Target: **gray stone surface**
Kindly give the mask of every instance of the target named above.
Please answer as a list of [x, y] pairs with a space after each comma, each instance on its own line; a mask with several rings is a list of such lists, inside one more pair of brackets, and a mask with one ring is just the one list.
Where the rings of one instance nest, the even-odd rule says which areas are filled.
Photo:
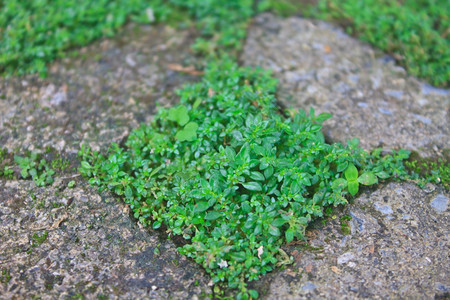
[[357, 137], [361, 140], [361, 145], [367, 149], [381, 147], [387, 150], [402, 147], [417, 151], [424, 156], [436, 156], [443, 155], [442, 150], [450, 148], [449, 127], [450, 91], [431, 87], [406, 74], [404, 69], [396, 65], [393, 60], [364, 43], [350, 37], [337, 27], [324, 22], [298, 18], [282, 19], [269, 14], [264, 14], [255, 19], [254, 26], [250, 29], [241, 61], [246, 65], [262, 67], [273, 70], [275, 75], [280, 81], [280, 89], [278, 97], [287, 107], [301, 108], [308, 110], [311, 105], [318, 112], [331, 112], [334, 117], [325, 123], [324, 133], [331, 140], [345, 143], [348, 138]]
[[[30, 181], [0, 179], [0, 299], [55, 299], [78, 298], [95, 299], [104, 296], [109, 299], [199, 299], [211, 293], [210, 279], [200, 267], [176, 252], [176, 241], [167, 241], [162, 233], [140, 228], [125, 205], [107, 193], [98, 193], [70, 168], [49, 187], [38, 188]], [[311, 298], [346, 299], [369, 298], [380, 299], [448, 297], [450, 292], [448, 191], [429, 183], [423, 191], [412, 183], [387, 183], [363, 192], [352, 204], [339, 210], [323, 224], [317, 220], [307, 232], [308, 243], [295, 241], [283, 249], [294, 258], [294, 264], [268, 274], [250, 285], [258, 290], [263, 299], [304, 299]], [[420, 83], [366, 45], [347, 36], [339, 29], [326, 23], [293, 18], [283, 20], [264, 14], [257, 18], [249, 33], [242, 60], [247, 65], [260, 65], [273, 69], [281, 84], [280, 98], [285, 104], [306, 108], [312, 104], [319, 111], [332, 112], [336, 117], [326, 123], [326, 134], [332, 140], [343, 141], [357, 135], [365, 147], [402, 147], [419, 150], [421, 154], [439, 156], [448, 146], [448, 115], [449, 93]], [[119, 142], [140, 123], [150, 121], [157, 100], [166, 106], [174, 102], [173, 90], [182, 83], [196, 78], [170, 70], [168, 64], [196, 65], [189, 51], [191, 32], [164, 27], [129, 27], [115, 39], [102, 41], [80, 50], [81, 57], [62, 60], [51, 65], [49, 77], [45, 79], [34, 76], [20, 78], [0, 79], [0, 145], [14, 152], [54, 147], [75, 164], [74, 155], [82, 142], [101, 150], [112, 142]], [[66, 188], [70, 180], [76, 180], [75, 189]]]
[[[275, 272], [265, 277], [258, 285], [264, 293], [264, 299], [307, 299], [311, 298], [328, 299], [433, 299], [437, 297], [448, 297], [450, 289], [449, 254], [449, 213], [437, 213], [429, 203], [437, 197], [448, 197], [448, 192], [437, 186], [434, 192], [428, 193], [411, 183], [389, 183], [372, 192], [367, 191], [360, 196], [350, 205], [341, 211], [336, 212], [336, 218], [329, 218], [325, 225], [317, 221], [308, 232], [308, 244], [285, 246], [286, 252], [295, 258], [295, 264], [280, 272]], [[388, 219], [385, 214], [377, 210], [377, 203], [384, 203], [393, 209]], [[348, 232], [342, 229], [342, 215], [353, 217], [347, 222], [350, 227]]]
[[[66, 299], [70, 297], [93, 299], [103, 295], [110, 299], [140, 299], [144, 298], [161, 299], [186, 299], [203, 292], [211, 293], [208, 280], [200, 266], [179, 254], [173, 242], [159, 236], [159, 233], [140, 228], [130, 215], [129, 208], [109, 195], [105, 194], [100, 195], [84, 181], [80, 181], [75, 188], [69, 190], [64, 183], [69, 179], [59, 178], [52, 187], [36, 188], [33, 182], [25, 181], [0, 181], [0, 272], [0, 299], [29, 299], [40, 296], [44, 299]], [[38, 241], [37, 237], [41, 237], [47, 235], [44, 241]]]

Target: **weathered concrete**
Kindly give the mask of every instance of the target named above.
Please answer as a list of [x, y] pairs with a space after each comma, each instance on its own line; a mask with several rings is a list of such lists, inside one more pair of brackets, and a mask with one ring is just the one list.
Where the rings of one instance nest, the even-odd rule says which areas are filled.
[[[75, 188], [69, 189], [66, 182], [74, 178], [60, 178], [50, 187], [36, 188], [33, 182], [25, 181], [8, 181], [0, 180], [0, 279], [0, 299], [28, 299], [39, 296], [45, 299], [65, 299], [71, 297], [84, 297], [92, 300], [104, 296], [108, 299], [140, 299], [148, 297], [154, 299], [185, 299], [204, 293], [211, 293], [207, 277], [198, 265], [177, 253], [174, 243], [160, 237], [158, 233], [139, 227], [126, 206], [107, 194], [101, 196], [84, 182], [79, 182]], [[40, 240], [44, 235], [48, 236]]]
[[[448, 295], [450, 291], [449, 255], [449, 211], [436, 212], [432, 204], [439, 198], [449, 197], [448, 191], [442, 191], [441, 187], [431, 186], [433, 190], [427, 192], [410, 183], [389, 183], [374, 191], [367, 191], [359, 197], [350, 205], [337, 213], [335, 218], [330, 218], [325, 225], [318, 221], [312, 226], [309, 234], [308, 245], [288, 246], [284, 249], [294, 257], [296, 263], [282, 271], [271, 274], [257, 284], [266, 290], [265, 299], [305, 299], [309, 298], [344, 299], [364, 298], [377, 299], [428, 299]], [[346, 221], [341, 216], [350, 216], [352, 220]], [[349, 228], [341, 227], [345, 223], [349, 224]]]
[[194, 63], [189, 46], [193, 37], [191, 32], [179, 30], [165, 26], [137, 26], [129, 25], [116, 39], [106, 39], [79, 50], [79, 57], [66, 59], [51, 64], [48, 79], [34, 75], [18, 78], [0, 79], [0, 145], [9, 149], [30, 150], [51, 146], [60, 151], [75, 153], [79, 148], [81, 143], [87, 144], [96, 149], [105, 148], [112, 142], [119, 142], [126, 137], [131, 129], [135, 128], [142, 122], [147, 122], [152, 118], [157, 100], [163, 106], [169, 106], [174, 99], [174, 89], [192, 78], [170, 69], [170, 64], [190, 64]]
[[366, 44], [348, 36], [339, 28], [324, 22], [298, 18], [281, 19], [269, 14], [264, 14], [255, 19], [254, 26], [250, 29], [246, 45], [241, 60], [245, 65], [258, 66], [273, 70], [275, 75], [281, 81], [278, 97], [287, 107], [302, 108], [306, 110], [311, 106], [319, 112], [331, 112], [334, 117], [326, 122], [324, 133], [331, 140], [345, 143], [348, 138], [358, 137], [363, 147], [370, 149], [381, 147], [387, 150], [401, 147], [417, 151], [424, 156], [442, 156], [443, 149], [450, 149], [449, 126], [450, 91], [433, 88], [406, 74], [404, 69], [396, 65], [393, 60]]

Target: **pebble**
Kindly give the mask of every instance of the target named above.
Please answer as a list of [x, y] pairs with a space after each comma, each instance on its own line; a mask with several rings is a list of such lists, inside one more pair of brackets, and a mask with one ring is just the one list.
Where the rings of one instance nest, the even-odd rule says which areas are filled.
[[354, 258], [354, 256], [351, 252], [347, 252], [338, 257], [337, 262], [337, 263], [342, 265], [343, 264], [344, 264], [348, 262]]
[[439, 194], [431, 201], [431, 205], [435, 210], [436, 212], [441, 213], [447, 211], [449, 199], [445, 196], [443, 194]]
[[388, 215], [392, 214], [393, 212], [392, 208], [388, 205], [384, 205], [378, 202], [374, 203], [374, 205], [375, 209], [383, 214]]
[[307, 291], [313, 291], [318, 288], [317, 287], [317, 286], [311, 282], [307, 282], [302, 286], [302, 290]]

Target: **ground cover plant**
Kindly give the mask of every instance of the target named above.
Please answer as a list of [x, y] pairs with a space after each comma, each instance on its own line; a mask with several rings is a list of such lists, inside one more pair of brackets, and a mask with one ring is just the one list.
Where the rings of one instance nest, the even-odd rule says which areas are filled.
[[382, 156], [380, 148], [369, 153], [358, 147], [358, 139], [351, 139], [346, 145], [325, 143], [320, 124], [331, 116], [325, 113], [315, 115], [315, 110], [283, 113], [278, 109], [274, 96], [276, 82], [266, 71], [238, 67], [233, 61], [223, 60], [209, 65], [201, 82], [189, 85], [179, 91], [180, 104], [170, 109], [160, 109], [151, 124], [143, 125], [132, 132], [123, 146], [113, 144], [105, 155], [84, 148], [79, 152], [82, 159], [80, 172], [90, 178], [89, 182], [103, 190], [107, 189], [122, 197], [134, 212], [134, 216], [144, 225], [155, 229], [162, 228], [171, 236], [181, 236], [188, 242], [177, 250], [181, 253], [192, 258], [203, 266], [215, 282], [239, 290], [237, 297], [243, 299], [258, 297], [256, 290], [247, 290], [247, 282], [254, 280], [277, 266], [291, 262], [289, 256], [281, 249], [282, 245], [303, 237], [305, 229], [312, 219], [322, 217], [325, 208], [347, 203], [348, 198], [357, 194], [361, 185], [372, 185], [387, 179], [407, 179], [409, 173], [404, 163], [409, 157], [409, 151], [403, 150]]
[[450, 79], [450, 41], [449, 37], [450, 19], [450, 2], [437, 0], [409, 0], [403, 1], [381, 0], [319, 0], [317, 6], [313, 6], [309, 15], [331, 21], [337, 21], [346, 27], [349, 33], [356, 34], [359, 38], [372, 44], [383, 50], [393, 54], [397, 61], [408, 69], [410, 73], [427, 80], [431, 83], [438, 86], [449, 87]]

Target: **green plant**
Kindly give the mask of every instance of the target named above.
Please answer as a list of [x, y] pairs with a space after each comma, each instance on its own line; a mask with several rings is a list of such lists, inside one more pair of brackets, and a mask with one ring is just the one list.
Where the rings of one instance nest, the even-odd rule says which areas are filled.
[[72, 180], [67, 184], [68, 188], [73, 188], [75, 186], [76, 182], [73, 180]]
[[46, 231], [44, 231], [42, 235], [38, 235], [37, 233], [34, 233], [31, 238], [31, 245], [27, 252], [29, 255], [33, 250], [33, 249], [39, 246], [45, 242], [48, 236], [48, 232]]
[[[180, 235], [189, 242], [177, 250], [203, 265], [215, 283], [225, 283], [228, 287], [241, 290], [237, 298], [257, 297], [256, 291], [247, 290], [247, 281], [255, 280], [278, 265], [290, 262], [290, 258], [279, 248], [282, 244], [303, 238], [305, 228], [311, 220], [322, 216], [324, 208], [347, 203], [346, 198], [357, 193], [358, 184], [375, 184], [377, 180], [405, 176], [407, 172], [402, 163], [409, 155], [404, 151], [381, 157], [379, 151], [369, 153], [359, 148], [357, 139], [350, 140], [346, 146], [326, 143], [321, 132], [321, 123], [332, 115], [324, 113], [317, 116], [312, 108], [308, 115], [304, 111], [280, 113], [274, 99], [276, 81], [268, 73], [259, 69], [240, 68], [229, 59], [209, 64], [202, 82], [186, 86], [180, 92], [180, 105], [170, 109], [160, 109], [151, 125], [142, 126], [131, 133], [123, 148], [113, 143], [106, 156], [83, 147], [79, 153], [82, 159], [80, 171], [83, 175], [90, 177], [89, 182], [102, 190], [107, 188], [122, 197], [142, 224], [156, 229], [164, 227], [169, 236]], [[180, 138], [179, 134], [192, 121], [198, 126], [194, 136]]]
[[448, 36], [450, 24], [449, 18], [450, 12], [450, 5], [449, 1], [429, 0], [408, 0], [404, 1], [378, 0], [320, 0], [317, 5], [308, 10], [308, 15], [331, 21], [337, 21], [346, 27], [348, 32], [355, 34], [360, 38], [378, 47], [383, 50], [393, 54], [397, 61], [406, 67], [411, 74], [424, 78], [435, 85], [448, 87], [450, 79], [450, 40]]
[[11, 279], [10, 270], [6, 268], [2, 268], [2, 270], [0, 278], [0, 282], [4, 284], [5, 285], [7, 285]]
[[24, 157], [16, 155], [14, 156], [14, 160], [18, 165], [21, 170], [20, 173], [22, 178], [26, 179], [31, 177], [37, 186], [44, 186], [53, 183], [53, 176], [55, 172], [49, 165], [47, 161], [43, 158], [42, 158], [40, 154], [34, 152], [29, 154], [30, 155]]
[[258, 11], [262, 12], [265, 11], [272, 11], [281, 16], [286, 17], [294, 15], [298, 13], [303, 9], [305, 9], [306, 5], [302, 3], [298, 3], [301, 1], [291, 0], [263, 0], [257, 2], [258, 6]]
[[424, 187], [428, 183], [442, 184], [446, 189], [450, 189], [450, 168], [449, 164], [447, 160], [443, 158], [439, 158], [437, 161], [433, 161], [425, 159], [418, 158], [410, 161], [405, 162], [405, 165], [408, 169], [411, 174], [408, 179], [415, 180], [420, 187]]
[[47, 72], [46, 63], [60, 57], [64, 57], [71, 48], [85, 45], [94, 40], [106, 36], [113, 36], [127, 20], [143, 23], [149, 23], [163, 21], [170, 21], [179, 23], [191, 17], [200, 30], [203, 37], [195, 43], [194, 48], [208, 55], [216, 55], [218, 49], [225, 49], [229, 52], [239, 50], [242, 46], [241, 41], [245, 36], [249, 18], [253, 13], [253, 0], [229, 0], [225, 1], [207, 0], [101, 0], [94, 1], [86, 0], [34, 0], [30, 1], [10, 0], [0, 1], [0, 73], [9, 75], [14, 74], [39, 73], [44, 76]]
[[68, 168], [70, 164], [69, 160], [63, 158], [58, 155], [59, 157], [56, 158], [51, 161], [51, 168], [58, 171], [63, 172]]
[[349, 224], [348, 221], [349, 221], [353, 218], [351, 216], [345, 215], [340, 217], [341, 231], [343, 235], [349, 235], [351, 233], [351, 229]]
[[10, 156], [7, 150], [8, 149], [4, 149], [0, 148], [0, 177], [3, 177], [7, 179], [13, 179], [14, 177], [14, 172], [8, 164], [9, 164], [9, 160], [8, 157]]

